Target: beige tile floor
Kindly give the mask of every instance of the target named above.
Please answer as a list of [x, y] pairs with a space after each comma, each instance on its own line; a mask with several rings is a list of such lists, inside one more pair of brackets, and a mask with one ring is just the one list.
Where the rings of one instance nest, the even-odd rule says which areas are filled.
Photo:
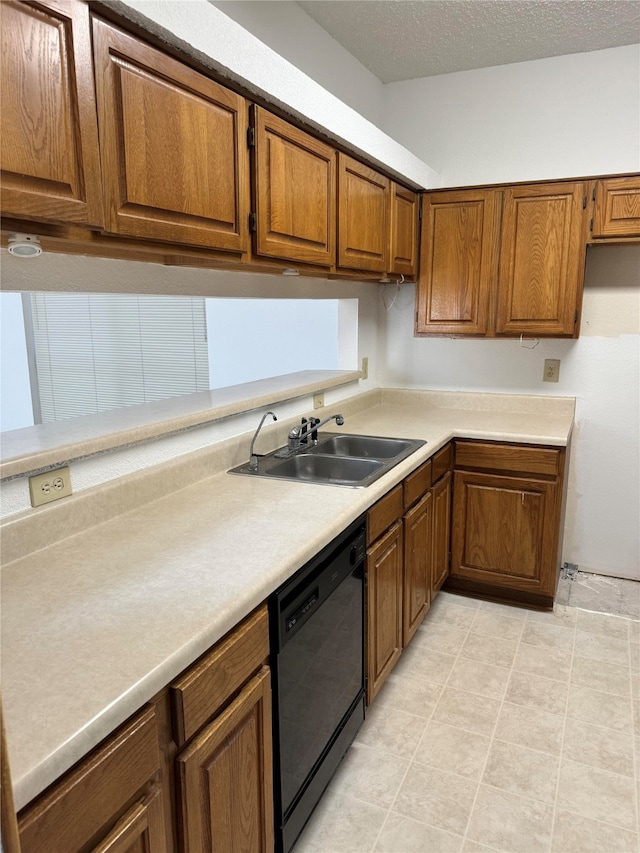
[[505, 853], [639, 853], [640, 735], [640, 621], [568, 608], [562, 613], [541, 613], [441, 594], [374, 703], [357, 738], [296, 845], [294, 853], [476, 853], [498, 851]]

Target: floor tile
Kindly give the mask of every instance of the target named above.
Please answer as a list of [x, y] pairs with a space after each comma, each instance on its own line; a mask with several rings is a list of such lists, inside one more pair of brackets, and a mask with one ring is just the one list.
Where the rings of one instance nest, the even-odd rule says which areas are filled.
[[630, 684], [630, 668], [582, 657], [574, 655], [571, 677], [571, 683], [589, 687], [593, 689], [625, 696], [629, 696]]
[[484, 735], [464, 730], [432, 720], [425, 731], [414, 756], [414, 760], [440, 769], [454, 772], [459, 775], [479, 781], [484, 767], [490, 744], [490, 738]]
[[560, 768], [560, 781], [557, 802], [557, 808], [569, 811], [576, 814], [627, 829], [632, 831], [636, 831], [636, 815], [634, 781], [627, 777], [597, 769], [586, 765], [563, 759]]
[[424, 680], [443, 685], [447, 680], [456, 659], [455, 655], [449, 655], [436, 650], [415, 645], [409, 645], [403, 652], [394, 670], [397, 674], [420, 680]]
[[569, 684], [543, 677], [512, 671], [505, 696], [505, 700], [511, 703], [531, 707], [551, 713], [564, 715], [565, 711]]
[[416, 632], [411, 642], [419, 646], [431, 648], [447, 654], [457, 655], [462, 647], [468, 633], [468, 629], [459, 629], [444, 622], [436, 622], [427, 618]]
[[531, 707], [505, 702], [502, 706], [494, 736], [498, 739], [559, 756], [561, 752], [564, 726], [565, 722], [564, 717]]
[[383, 752], [356, 741], [347, 753], [332, 782], [332, 789], [368, 803], [389, 809], [403, 781], [409, 766], [409, 760]]
[[452, 668], [447, 687], [464, 690], [484, 696], [501, 699], [504, 695], [511, 671], [504, 667], [495, 666], [475, 660], [468, 660], [460, 656]]
[[461, 657], [497, 666], [511, 668], [517, 649], [517, 641], [474, 633], [473, 628], [467, 637], [460, 652]]
[[502, 703], [498, 700], [447, 687], [445, 687], [431, 719], [447, 724], [481, 734], [488, 735], [492, 734]]
[[579, 720], [568, 719], [566, 723], [563, 748], [563, 758], [589, 765], [604, 770], [634, 778], [633, 744], [633, 737], [630, 731], [617, 731], [613, 729], [592, 725]]
[[295, 853], [370, 853], [386, 817], [387, 811], [345, 795], [339, 791], [334, 791], [330, 785], [294, 847]]
[[565, 628], [556, 624], [541, 622], [527, 621], [523, 629], [521, 638], [521, 642], [530, 645], [547, 648], [557, 649], [568, 654], [572, 653], [575, 632], [569, 631]]
[[622, 731], [630, 731], [632, 723], [632, 703], [628, 695], [622, 696], [615, 694], [607, 693], [577, 684], [570, 684], [569, 691], [567, 714], [569, 718]]
[[433, 851], [439, 853], [458, 853], [462, 850], [463, 836], [455, 835], [398, 814], [390, 813], [374, 848], [374, 853], [425, 853], [425, 851]]
[[470, 839], [500, 851], [509, 851], [513, 853], [544, 853], [549, 850], [551, 840], [553, 817], [553, 807], [540, 801], [523, 798], [510, 793], [481, 784], [471, 818], [467, 834]]
[[571, 665], [571, 650], [561, 650], [545, 647], [531, 645], [521, 642], [517, 651], [513, 666], [515, 670], [533, 675], [541, 676], [560, 681], [567, 681], [570, 675]]
[[616, 664], [627, 667], [630, 663], [628, 639], [595, 634], [578, 629], [575, 638], [575, 654], [582, 657]]
[[430, 717], [442, 692], [442, 685], [400, 676], [395, 671], [390, 674], [375, 700], [375, 705], [399, 709], [407, 713], [425, 718]]
[[444, 623], [459, 630], [468, 630], [474, 620], [476, 608], [472, 608], [448, 601], [441, 603], [438, 596], [427, 617], [431, 621]]
[[511, 743], [494, 740], [491, 747], [482, 780], [483, 785], [489, 785], [529, 799], [540, 800], [552, 805], [555, 801], [560, 758], [555, 756]]
[[373, 747], [379, 750], [405, 758], [411, 758], [426, 726], [426, 719], [406, 713], [397, 709], [385, 707], [375, 703], [367, 711], [367, 716], [365, 722], [357, 736], [357, 742]]
[[638, 848], [638, 838], [636, 833], [628, 831], [568, 812], [559, 810], [555, 818], [552, 842], [552, 853], [614, 853], [634, 853]]
[[591, 612], [582, 610], [577, 610], [577, 626], [579, 630], [586, 631], [595, 634], [626, 639], [629, 637], [629, 630], [630, 620], [625, 618], [612, 616], [604, 614]]
[[524, 623], [522, 619], [518, 619], [505, 615], [501, 612], [481, 610], [477, 612], [471, 627], [472, 633], [493, 637], [498, 637], [509, 640], [518, 640], [522, 632]]
[[533, 622], [561, 627], [570, 630], [575, 630], [578, 612], [574, 607], [562, 610], [545, 611], [527, 610], [527, 623]]
[[477, 790], [477, 783], [454, 774], [414, 762], [408, 772], [392, 807], [392, 812], [426, 823], [434, 827], [458, 835], [464, 834]]
[[522, 621], [526, 620], [529, 611], [525, 608], [510, 605], [506, 604], [482, 600], [479, 606], [481, 611], [491, 611], [517, 619]]

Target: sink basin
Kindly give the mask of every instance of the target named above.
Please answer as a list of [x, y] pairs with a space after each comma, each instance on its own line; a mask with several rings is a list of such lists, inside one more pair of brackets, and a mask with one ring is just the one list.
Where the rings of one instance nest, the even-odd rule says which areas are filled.
[[321, 484], [327, 484], [359, 488], [368, 486], [386, 473], [425, 443], [421, 440], [347, 434], [321, 433], [317, 445], [302, 446], [299, 450], [290, 451], [285, 447], [259, 457], [258, 470], [253, 470], [247, 462], [232, 469], [228, 473]]
[[385, 459], [397, 456], [408, 449], [414, 444], [411, 440], [370, 436], [352, 435], [346, 434], [332, 436], [321, 442], [318, 448], [318, 452], [324, 454], [333, 454], [340, 457], [351, 457]]
[[283, 477], [316, 482], [343, 484], [357, 484], [378, 471], [383, 465], [383, 461], [365, 458], [355, 458], [347, 456], [325, 455], [318, 453], [299, 453], [272, 467], [265, 471], [266, 476]]

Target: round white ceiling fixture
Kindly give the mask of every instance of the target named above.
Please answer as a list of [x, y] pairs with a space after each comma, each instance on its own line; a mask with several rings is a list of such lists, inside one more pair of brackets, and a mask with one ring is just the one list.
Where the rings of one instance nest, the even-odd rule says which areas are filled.
[[42, 248], [38, 236], [19, 233], [10, 233], [8, 239], [8, 251], [12, 254], [21, 257], [35, 257], [42, 254]]

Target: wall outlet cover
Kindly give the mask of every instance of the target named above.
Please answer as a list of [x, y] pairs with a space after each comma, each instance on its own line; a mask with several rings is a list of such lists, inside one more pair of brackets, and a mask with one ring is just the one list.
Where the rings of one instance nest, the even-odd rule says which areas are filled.
[[72, 494], [72, 490], [69, 467], [65, 466], [45, 473], [33, 476], [29, 478], [29, 484], [31, 503], [34, 507], [63, 498]]
[[365, 381], [368, 377], [368, 357], [363, 357], [362, 359], [361, 374], [361, 378]]
[[314, 394], [313, 399], [313, 406], [314, 410], [324, 407], [324, 393], [317, 393], [319, 394]]
[[545, 359], [544, 364], [543, 381], [548, 382], [559, 382], [560, 363], [560, 359]]

